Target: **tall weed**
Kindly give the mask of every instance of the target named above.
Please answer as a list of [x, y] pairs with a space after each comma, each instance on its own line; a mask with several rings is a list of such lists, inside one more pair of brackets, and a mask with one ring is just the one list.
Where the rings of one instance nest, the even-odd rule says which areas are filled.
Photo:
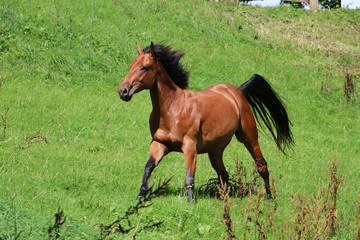
[[[343, 179], [342, 175], [338, 176], [338, 161], [334, 159], [330, 168], [328, 188], [320, 187], [314, 196], [298, 195], [293, 195], [289, 200], [293, 208], [290, 213], [291, 218], [283, 223], [281, 227], [277, 226], [274, 219], [277, 212], [278, 204], [274, 178], [272, 178], [273, 208], [269, 209], [269, 205], [265, 203], [264, 190], [261, 186], [256, 194], [249, 194], [246, 199], [247, 203], [243, 212], [242, 223], [243, 239], [268, 239], [270, 234], [273, 237], [277, 236], [283, 239], [326, 239], [336, 236], [338, 227], [337, 201], [339, 188]], [[223, 222], [227, 233], [226, 238], [235, 238], [235, 232], [232, 225], [232, 220], [230, 214], [230, 210], [232, 206], [232, 201], [229, 197], [229, 191], [223, 183], [218, 189], [223, 203], [221, 206], [223, 210]]]

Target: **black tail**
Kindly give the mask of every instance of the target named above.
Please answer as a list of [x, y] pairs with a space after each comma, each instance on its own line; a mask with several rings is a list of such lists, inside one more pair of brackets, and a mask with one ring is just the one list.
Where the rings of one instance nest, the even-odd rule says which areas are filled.
[[[285, 154], [285, 148], [293, 145], [294, 143], [290, 127], [291, 123], [283, 103], [280, 98], [270, 85], [262, 76], [255, 74], [251, 79], [241, 85], [240, 89], [245, 96], [252, 109], [256, 119], [259, 123], [259, 115], [265, 125], [272, 135], [276, 143], [278, 148]], [[276, 136], [274, 132], [275, 127]]]

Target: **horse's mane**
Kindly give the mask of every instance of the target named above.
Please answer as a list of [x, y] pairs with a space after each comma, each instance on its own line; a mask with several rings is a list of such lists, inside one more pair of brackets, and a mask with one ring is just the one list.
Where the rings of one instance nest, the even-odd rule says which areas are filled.
[[[183, 65], [179, 62], [180, 60], [184, 55], [184, 53], [180, 52], [174, 50], [170, 47], [160, 43], [154, 45], [155, 54], [157, 59], [161, 62], [167, 73], [174, 83], [179, 87], [183, 89], [187, 88], [188, 87], [188, 83], [189, 73], [188, 71], [184, 69]], [[149, 53], [150, 51], [150, 46], [147, 46], [147, 47], [143, 49], [144, 53]]]

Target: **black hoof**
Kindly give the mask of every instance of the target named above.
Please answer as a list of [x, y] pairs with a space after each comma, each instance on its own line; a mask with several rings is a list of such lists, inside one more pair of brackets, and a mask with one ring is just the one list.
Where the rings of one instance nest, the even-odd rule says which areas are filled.
[[137, 200], [141, 201], [147, 194], [148, 193], [148, 189], [143, 187], [142, 188], [141, 186], [140, 191], [137, 197]]
[[190, 187], [187, 189], [188, 201], [190, 203], [194, 203], [195, 202], [194, 195], [192, 187]]

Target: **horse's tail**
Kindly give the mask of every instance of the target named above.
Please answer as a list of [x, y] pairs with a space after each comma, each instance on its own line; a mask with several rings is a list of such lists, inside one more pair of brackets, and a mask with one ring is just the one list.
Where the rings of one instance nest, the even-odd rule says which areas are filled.
[[290, 127], [291, 123], [289, 119], [284, 105], [281, 99], [266, 80], [261, 76], [256, 74], [249, 79], [249, 80], [242, 84], [239, 88], [243, 93], [252, 109], [256, 119], [259, 123], [259, 116], [273, 137], [276, 143], [278, 148], [285, 154], [285, 147], [291, 147], [294, 143]]

